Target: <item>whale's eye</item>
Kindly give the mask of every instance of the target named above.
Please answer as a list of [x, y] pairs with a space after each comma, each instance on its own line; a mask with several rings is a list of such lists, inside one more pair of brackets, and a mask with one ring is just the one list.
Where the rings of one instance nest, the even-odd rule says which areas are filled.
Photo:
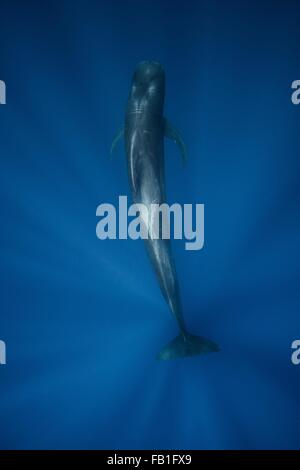
[[155, 92], [156, 88], [154, 85], [150, 85], [148, 89], [148, 92], [151, 94]]

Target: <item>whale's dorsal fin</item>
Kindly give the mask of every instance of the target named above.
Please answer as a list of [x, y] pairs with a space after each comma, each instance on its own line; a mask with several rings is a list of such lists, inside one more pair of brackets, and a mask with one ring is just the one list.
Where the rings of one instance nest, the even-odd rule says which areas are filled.
[[124, 127], [122, 127], [116, 134], [113, 140], [110, 151], [110, 156], [112, 157], [115, 149], [120, 140], [124, 137]]
[[164, 131], [165, 137], [170, 139], [175, 142], [178, 145], [184, 164], [187, 160], [187, 153], [185, 144], [178, 130], [165, 118], [164, 121]]

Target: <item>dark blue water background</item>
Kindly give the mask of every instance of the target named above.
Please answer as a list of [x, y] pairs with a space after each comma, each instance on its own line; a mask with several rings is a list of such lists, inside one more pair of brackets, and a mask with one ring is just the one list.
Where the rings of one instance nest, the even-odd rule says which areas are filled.
[[[0, 1], [0, 78], [7, 83], [7, 105], [0, 107], [1, 282], [0, 337], [7, 342], [7, 365], [0, 367], [0, 448], [242, 448], [299, 448], [300, 403], [299, 399], [300, 369], [290, 363], [291, 341], [300, 337], [299, 249], [300, 227], [300, 166], [299, 141], [300, 107], [291, 105], [291, 82], [299, 78], [300, 2], [255, 1], [135, 1]], [[191, 331], [215, 340], [223, 348], [220, 353], [170, 362], [157, 362], [154, 355], [177, 334], [177, 327], [161, 296], [141, 241], [99, 241], [95, 235], [97, 205], [103, 202], [117, 203], [119, 194], [129, 194], [123, 146], [118, 147], [114, 161], [109, 160], [109, 149], [114, 133], [122, 124], [131, 75], [137, 62], [149, 59], [161, 61], [167, 74], [166, 115], [181, 131], [188, 147], [189, 163], [183, 170], [178, 151], [172, 142], [166, 142], [166, 176], [169, 202], [205, 203], [205, 248], [198, 252], [186, 252], [183, 240], [173, 243], [186, 320]]]

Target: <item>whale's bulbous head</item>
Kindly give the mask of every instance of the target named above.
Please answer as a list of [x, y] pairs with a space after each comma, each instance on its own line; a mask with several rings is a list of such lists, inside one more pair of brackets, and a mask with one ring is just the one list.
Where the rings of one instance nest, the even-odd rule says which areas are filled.
[[149, 61], [145, 61], [138, 64], [135, 70], [134, 74], [133, 79], [136, 85], [146, 86], [150, 84], [151, 82], [155, 81], [160, 82], [164, 81], [164, 71], [162, 65], [157, 62]]
[[130, 94], [130, 98], [133, 102], [135, 107], [142, 110], [146, 108], [151, 111], [158, 113], [162, 112], [164, 103], [165, 85], [165, 75], [163, 67], [157, 62], [149, 61], [145, 61], [138, 64], [133, 75], [131, 92]]

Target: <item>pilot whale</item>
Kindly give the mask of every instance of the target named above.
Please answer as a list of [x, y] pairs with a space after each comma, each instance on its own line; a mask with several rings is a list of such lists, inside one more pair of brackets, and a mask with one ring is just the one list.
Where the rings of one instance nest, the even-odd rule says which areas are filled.
[[[163, 68], [158, 62], [146, 61], [138, 64], [134, 73], [128, 99], [125, 117], [125, 125], [117, 134], [112, 144], [111, 154], [118, 143], [124, 136], [130, 189], [134, 203], [147, 205], [154, 204], [162, 204], [166, 202], [165, 186], [164, 137], [170, 138], [178, 145], [184, 160], [186, 159], [186, 150], [185, 145], [179, 133], [164, 116], [165, 82], [165, 74]], [[214, 342], [204, 338], [193, 335], [187, 331], [182, 310], [179, 285], [169, 239], [165, 239], [161, 236], [152, 237], [151, 217], [147, 220], [149, 236], [145, 241], [148, 254], [153, 266], [162, 293], [172, 313], [176, 318], [180, 331], [179, 335], [159, 352], [158, 359], [164, 360], [201, 354], [220, 350]]]

